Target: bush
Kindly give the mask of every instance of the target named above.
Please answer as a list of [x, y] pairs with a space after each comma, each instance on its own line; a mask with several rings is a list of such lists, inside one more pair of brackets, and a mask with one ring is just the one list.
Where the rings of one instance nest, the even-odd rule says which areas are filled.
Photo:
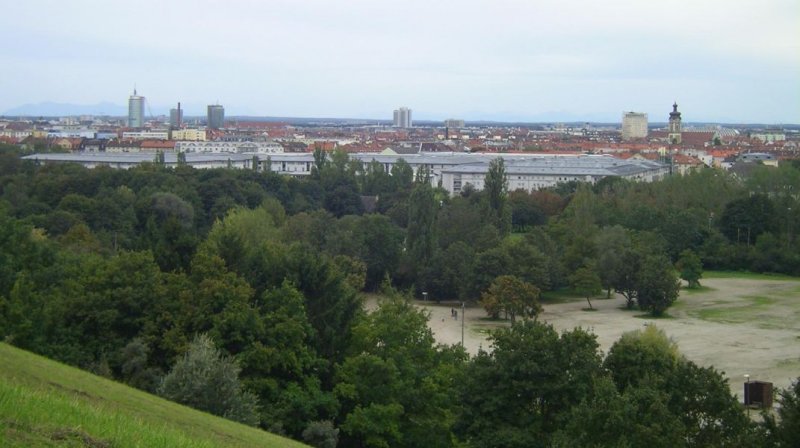
[[339, 430], [334, 428], [332, 421], [317, 421], [315, 422], [311, 422], [302, 433], [303, 440], [310, 445], [319, 448], [335, 448], [338, 443], [338, 438]]
[[259, 424], [257, 404], [257, 398], [253, 394], [243, 390], [238, 377], [241, 369], [232, 358], [225, 356], [215, 347], [212, 339], [204, 334], [195, 337], [186, 354], [176, 362], [169, 374], [164, 378], [158, 390], [159, 395], [176, 402], [232, 420], [254, 426]]

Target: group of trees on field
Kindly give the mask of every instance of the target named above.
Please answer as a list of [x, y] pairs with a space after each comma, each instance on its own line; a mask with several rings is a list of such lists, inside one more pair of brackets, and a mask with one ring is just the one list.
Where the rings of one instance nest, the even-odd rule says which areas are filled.
[[[565, 184], [549, 190], [508, 192], [502, 160], [492, 162], [483, 192], [467, 186], [453, 198], [430, 181], [430, 172], [399, 161], [389, 173], [382, 164], [353, 161], [346, 154], [317, 152], [311, 176], [301, 179], [247, 170], [202, 170], [146, 164], [130, 170], [88, 169], [75, 165], [40, 165], [20, 159], [15, 147], [0, 147], [0, 337], [7, 342], [206, 410], [321, 446], [502, 446], [756, 446], [759, 437], [775, 446], [791, 446], [797, 388], [784, 392], [782, 417], [757, 426], [744, 419], [719, 372], [687, 362], [656, 329], [623, 337], [604, 358], [592, 334], [579, 329], [561, 334], [537, 320], [542, 292], [571, 287], [590, 302], [596, 295], [619, 293], [628, 305], [661, 315], [678, 296], [679, 277], [698, 287], [702, 268], [743, 269], [800, 274], [800, 253], [793, 224], [800, 211], [798, 166], [762, 167], [742, 181], [716, 169], [645, 185], [609, 178], [595, 185]], [[427, 325], [427, 317], [406, 300], [425, 291], [431, 299], [480, 301], [490, 315], [513, 320], [511, 326], [492, 335], [494, 350], [470, 357], [461, 348], [437, 345]], [[361, 291], [378, 292], [387, 297], [375, 312], [364, 312]]]

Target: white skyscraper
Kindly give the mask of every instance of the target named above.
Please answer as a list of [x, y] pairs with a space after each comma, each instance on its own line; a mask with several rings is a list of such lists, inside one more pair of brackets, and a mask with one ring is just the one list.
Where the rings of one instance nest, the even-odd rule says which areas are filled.
[[144, 124], [144, 113], [145, 97], [137, 95], [136, 89], [135, 88], [133, 94], [129, 98], [128, 127], [135, 128], [141, 128]]
[[646, 138], [648, 134], [648, 119], [646, 113], [628, 112], [624, 112], [622, 119], [622, 136], [623, 140], [627, 140], [641, 138]]
[[393, 126], [403, 128], [408, 128], [412, 127], [412, 112], [410, 108], [402, 107], [394, 111], [393, 120]]

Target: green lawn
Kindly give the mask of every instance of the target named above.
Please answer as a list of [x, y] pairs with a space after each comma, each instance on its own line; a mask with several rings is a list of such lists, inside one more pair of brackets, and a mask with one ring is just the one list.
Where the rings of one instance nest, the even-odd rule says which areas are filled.
[[[564, 303], [580, 301], [586, 301], [586, 297], [577, 293], [570, 288], [563, 288], [555, 290], [541, 292], [540, 300], [542, 304], [549, 304]], [[606, 294], [604, 290], [601, 296], [593, 297], [589, 298], [592, 300], [602, 300], [606, 299]]]
[[715, 291], [715, 289], [701, 284], [701, 286], [696, 288], [692, 288], [682, 287], [680, 290], [680, 295], [692, 295], [709, 292]]
[[[742, 323], [751, 321], [755, 318], [762, 316], [765, 312], [769, 311], [769, 307], [777, 302], [777, 298], [764, 296], [745, 296], [743, 301], [739, 302], [735, 305], [730, 305], [730, 302], [718, 301], [709, 303], [708, 306], [689, 311], [689, 314], [701, 319], [706, 320], [724, 323]], [[759, 326], [768, 327], [777, 325], [769, 323], [774, 320], [781, 321], [783, 316], [771, 316], [767, 319], [760, 320]]]
[[197, 411], [123, 385], [15, 348], [0, 342], [0, 447], [89, 447], [93, 448], [162, 447], [300, 447], [305, 445], [253, 428]]
[[764, 274], [745, 271], [704, 271], [700, 280], [702, 285], [703, 278], [733, 279], [738, 278], [742, 279], [761, 280], [789, 280], [800, 281], [800, 277], [796, 277], [779, 274]]

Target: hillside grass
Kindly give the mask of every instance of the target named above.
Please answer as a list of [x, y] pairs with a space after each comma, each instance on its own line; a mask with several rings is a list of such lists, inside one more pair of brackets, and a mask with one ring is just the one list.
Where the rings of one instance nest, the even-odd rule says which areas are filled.
[[0, 342], [0, 447], [89, 447], [93, 448], [166, 447], [302, 447], [306, 445], [279, 436], [195, 410], [10, 346]]

